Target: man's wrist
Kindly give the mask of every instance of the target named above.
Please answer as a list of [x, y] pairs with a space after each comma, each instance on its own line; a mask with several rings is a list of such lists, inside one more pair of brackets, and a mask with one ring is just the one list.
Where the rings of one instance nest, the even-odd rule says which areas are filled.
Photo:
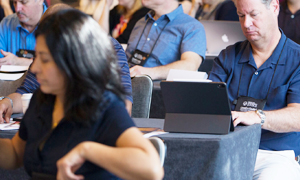
[[13, 100], [9, 97], [5, 96], [1, 96], [3, 97], [0, 97], [0, 100], [2, 100], [6, 98], [7, 99], [10, 101], [11, 107], [13, 110]]
[[266, 119], [266, 115], [265, 114], [262, 110], [259, 109], [254, 112], [260, 117], [261, 122], [261, 126], [265, 123]]

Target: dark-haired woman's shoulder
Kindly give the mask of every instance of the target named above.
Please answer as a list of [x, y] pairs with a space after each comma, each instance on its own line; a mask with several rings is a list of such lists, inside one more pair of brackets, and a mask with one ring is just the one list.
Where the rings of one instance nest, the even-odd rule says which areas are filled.
[[114, 146], [117, 140], [122, 133], [126, 130], [131, 127], [134, 127], [135, 125], [133, 121], [126, 110], [124, 101], [119, 97], [111, 91], [107, 91], [103, 94], [109, 99], [109, 104], [104, 112], [103, 116], [101, 120], [101, 129], [105, 130], [105, 132], [102, 132], [102, 137], [108, 138], [104, 140], [106, 141], [108, 145], [110, 145]]

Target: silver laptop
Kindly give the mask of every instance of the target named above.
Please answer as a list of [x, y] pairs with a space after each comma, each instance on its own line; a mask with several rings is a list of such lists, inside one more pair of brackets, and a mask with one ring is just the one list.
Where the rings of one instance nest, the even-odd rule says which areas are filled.
[[199, 21], [203, 24], [205, 30], [207, 43], [207, 47], [206, 56], [218, 56], [220, 52], [228, 46], [231, 45], [235, 44], [236, 42], [243, 41], [246, 39], [242, 31], [240, 23], [235, 21], [210, 21], [203, 20]]
[[169, 132], [197, 133], [214, 134], [228, 134], [229, 132], [234, 130], [233, 124], [231, 118], [230, 104], [228, 98], [227, 88], [225, 83], [218, 83], [214, 82], [210, 83], [204, 82], [185, 82], [165, 81], [161, 81], [161, 87], [162, 95], [166, 110], [165, 122], [164, 127], [164, 131]]

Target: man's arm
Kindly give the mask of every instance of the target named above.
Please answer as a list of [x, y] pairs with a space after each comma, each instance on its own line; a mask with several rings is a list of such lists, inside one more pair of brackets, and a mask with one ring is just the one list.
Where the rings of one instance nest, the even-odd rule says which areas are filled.
[[3, 65], [20, 65], [29, 66], [33, 61], [33, 59], [23, 58], [18, 57], [12, 53], [3, 51], [4, 50], [1, 50], [1, 54], [5, 57], [1, 58], [0, 59], [0, 66]]
[[114, 0], [105, 0], [104, 8], [100, 17], [100, 18], [98, 22], [103, 29], [103, 30], [109, 34], [110, 33], [109, 30], [109, 20], [110, 6], [112, 5], [113, 1]]
[[[265, 115], [266, 115], [266, 119], [262, 127], [264, 129], [278, 133], [296, 132], [300, 132], [300, 103], [290, 103], [287, 107], [277, 110], [268, 111], [264, 111]], [[246, 125], [250, 125], [258, 123], [262, 123], [260, 118], [256, 113], [255, 111], [243, 112], [232, 111], [232, 119], [234, 120], [234, 124], [235, 126], [240, 123], [242, 123]]]
[[5, 17], [9, 15], [13, 14], [13, 12], [10, 6], [9, 0], [0, 0], [0, 4], [4, 11], [4, 13]]
[[160, 79], [166, 79], [170, 69], [179, 69], [186, 70], [197, 71], [202, 61], [202, 57], [196, 53], [195, 52], [187, 51], [189, 52], [184, 52], [181, 56], [181, 60], [176, 61], [172, 63], [162, 66], [154, 67], [150, 68], [139, 66], [135, 66], [131, 68], [130, 69], [130, 73], [131, 77], [132, 77], [143, 74], [149, 75], [153, 80]]

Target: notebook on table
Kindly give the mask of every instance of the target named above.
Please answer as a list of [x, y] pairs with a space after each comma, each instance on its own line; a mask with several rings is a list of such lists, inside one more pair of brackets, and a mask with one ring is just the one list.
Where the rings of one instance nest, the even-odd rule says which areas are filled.
[[212, 134], [227, 134], [234, 129], [231, 117], [231, 113], [226, 84], [225, 83], [207, 82], [185, 82], [165, 81], [161, 81], [161, 87], [162, 95], [166, 110], [165, 122], [164, 127], [164, 131], [169, 132], [197, 133]]
[[216, 21], [203, 20], [199, 21], [203, 24], [205, 30], [207, 43], [207, 47], [206, 56], [218, 56], [220, 52], [228, 46], [231, 45], [235, 44], [237, 42], [246, 40], [246, 39], [242, 31], [240, 23], [235, 21]]

